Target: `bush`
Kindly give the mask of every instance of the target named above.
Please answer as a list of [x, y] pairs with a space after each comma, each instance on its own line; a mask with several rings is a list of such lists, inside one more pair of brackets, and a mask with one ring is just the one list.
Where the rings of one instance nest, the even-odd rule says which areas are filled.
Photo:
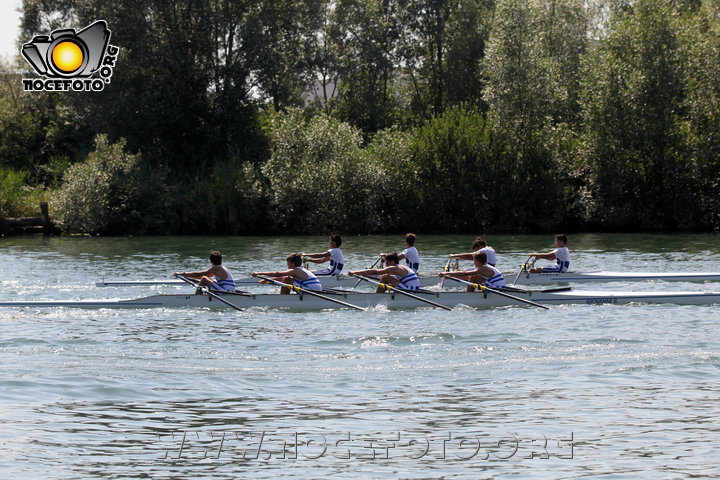
[[142, 196], [140, 156], [124, 152], [125, 143], [122, 139], [113, 145], [109, 143], [106, 135], [97, 135], [95, 150], [89, 154], [85, 161], [69, 167], [63, 177], [63, 182], [52, 203], [53, 211], [59, 225], [63, 232], [81, 233], [99, 233], [118, 234], [130, 232], [137, 233], [138, 225], [142, 223], [142, 211], [138, 210]]
[[354, 219], [349, 216], [348, 206], [359, 201], [363, 201], [363, 197], [354, 193], [361, 180], [358, 170], [363, 168], [360, 162], [361, 132], [346, 123], [324, 116], [316, 116], [309, 120], [305, 120], [301, 111], [295, 109], [285, 113], [275, 114], [270, 122], [271, 158], [261, 166], [261, 173], [265, 180], [272, 213], [267, 225], [289, 233], [319, 233], [331, 230], [344, 230], [353, 228]]
[[37, 216], [39, 213], [39, 205], [47, 197], [47, 192], [45, 188], [41, 186], [32, 187], [27, 184], [27, 173], [12, 169], [0, 169], [0, 217]]

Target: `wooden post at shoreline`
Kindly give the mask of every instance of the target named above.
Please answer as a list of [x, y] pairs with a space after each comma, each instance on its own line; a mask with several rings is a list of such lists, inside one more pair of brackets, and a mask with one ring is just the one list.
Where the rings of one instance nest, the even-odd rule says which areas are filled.
[[47, 202], [40, 202], [40, 217], [26, 217], [4, 218], [0, 218], [0, 234], [21, 234], [34, 232], [41, 230], [44, 236], [53, 234], [57, 231], [50, 218], [48, 206]]

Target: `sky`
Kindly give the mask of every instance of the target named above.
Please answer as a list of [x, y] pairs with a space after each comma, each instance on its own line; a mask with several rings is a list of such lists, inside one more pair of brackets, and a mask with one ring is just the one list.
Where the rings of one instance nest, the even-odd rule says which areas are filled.
[[0, 55], [6, 57], [11, 57], [19, 52], [15, 44], [19, 31], [20, 14], [15, 10], [22, 5], [22, 0], [0, 0]]

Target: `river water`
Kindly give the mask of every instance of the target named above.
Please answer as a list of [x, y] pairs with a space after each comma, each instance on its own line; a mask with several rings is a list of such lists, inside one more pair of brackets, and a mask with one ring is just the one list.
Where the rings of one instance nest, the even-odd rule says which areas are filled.
[[[527, 307], [484, 309], [369, 311], [331, 310], [307, 313], [257, 309], [244, 312], [196, 309], [107, 310], [0, 308], [0, 477], [16, 479], [59, 478], [182, 478], [205, 479], [264, 478], [456, 478], [711, 478], [720, 476], [720, 306], [635, 305], [557, 306], [548, 311]], [[210, 249], [222, 250], [226, 264], [238, 277], [258, 269], [281, 269], [287, 252], [326, 250], [325, 237], [216, 237], [70, 238], [0, 237], [0, 300], [133, 298], [156, 292], [177, 291], [172, 287], [97, 288], [93, 282], [103, 279], [157, 279], [176, 271], [205, 269]], [[578, 235], [569, 237], [574, 270], [673, 271], [720, 271], [720, 235]], [[525, 252], [552, 249], [552, 236], [496, 236], [488, 239], [498, 252], [498, 267], [506, 271], [525, 260]], [[368, 268], [378, 253], [402, 248], [402, 236], [345, 237], [346, 268]], [[449, 253], [469, 251], [472, 236], [418, 236], [423, 272], [442, 268]], [[720, 283], [649, 283], [592, 285], [593, 289], [720, 291]]]

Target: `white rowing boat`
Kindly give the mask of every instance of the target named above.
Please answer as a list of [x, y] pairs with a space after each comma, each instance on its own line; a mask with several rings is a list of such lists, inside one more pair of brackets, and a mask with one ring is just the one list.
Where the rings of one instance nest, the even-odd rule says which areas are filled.
[[[552, 273], [533, 273], [523, 272], [518, 276], [516, 272], [504, 272], [505, 280], [511, 282], [517, 277], [517, 285], [544, 285], [568, 283], [619, 282], [658, 281], [703, 282], [720, 281], [720, 273], [709, 273], [695, 272], [673, 273], [621, 272], [599, 271], [588, 271], [584, 272]], [[112, 280], [95, 282], [97, 287], [159, 286], [163, 285], [174, 286], [187, 286], [182, 280], [168, 279], [166, 280]], [[353, 288], [358, 282], [358, 278], [340, 274], [335, 276], [324, 276], [318, 277], [325, 288]], [[443, 279], [435, 275], [419, 275], [420, 283], [423, 288], [439, 285]], [[236, 284], [240, 287], [258, 284], [258, 278], [248, 277], [236, 280]]]
[[[720, 292], [643, 292], [621, 291], [616, 292], [598, 291], [574, 291], [568, 288], [528, 291], [502, 290], [520, 298], [546, 305], [579, 304], [592, 304], [667, 303], [685, 305], [699, 305], [720, 304]], [[177, 294], [160, 294], [135, 299], [110, 301], [22, 301], [0, 302], [0, 307], [64, 307], [98, 309], [105, 308], [174, 308], [185, 307], [230, 308], [224, 302], [207, 295]], [[222, 299], [242, 309], [254, 307], [302, 310], [320, 310], [339, 307], [326, 299], [303, 294], [282, 295], [277, 293], [260, 293], [256, 294], [232, 294], [222, 295]], [[450, 308], [462, 305], [475, 308], [524, 305], [522, 302], [490, 292], [470, 293], [455, 291], [412, 293]], [[382, 306], [389, 308], [405, 308], [428, 307], [426, 303], [401, 294], [388, 293], [332, 292], [324, 291], [323, 295], [350, 303], [363, 308]]]
[[639, 272], [585, 271], [587, 272], [545, 273], [535, 273], [523, 272], [518, 276], [516, 272], [508, 272], [503, 274], [507, 281], [512, 281], [517, 277], [516, 285], [539, 285], [563, 283], [621, 282], [656, 281], [701, 282], [720, 281], [720, 273], [684, 272], [653, 273]]

